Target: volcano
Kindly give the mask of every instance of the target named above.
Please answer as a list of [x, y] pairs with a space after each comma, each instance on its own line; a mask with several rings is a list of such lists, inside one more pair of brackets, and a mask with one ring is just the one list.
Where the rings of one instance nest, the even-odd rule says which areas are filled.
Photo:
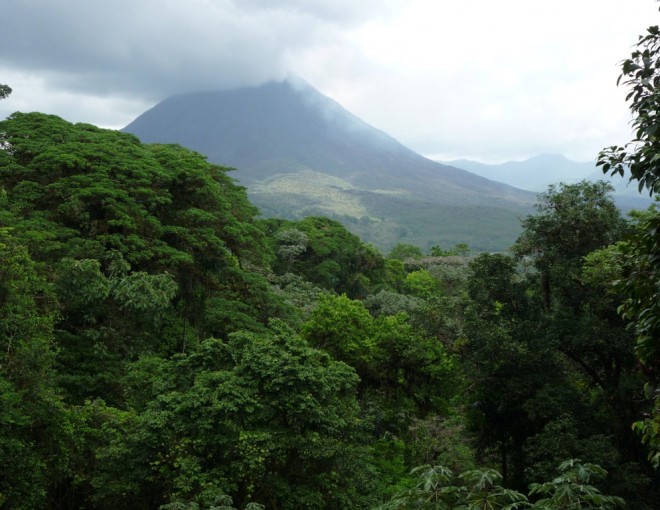
[[211, 162], [236, 168], [234, 177], [247, 188], [249, 196], [265, 215], [295, 219], [311, 215], [323, 215], [337, 219], [364, 239], [386, 250], [400, 241], [426, 248], [434, 245], [449, 246], [463, 241], [478, 251], [503, 251], [511, 245], [520, 231], [520, 217], [532, 211], [535, 194], [481, 177], [464, 170], [430, 160], [406, 147], [384, 132], [371, 126], [307, 84], [285, 81], [225, 91], [205, 92], [170, 97], [144, 113], [123, 129], [149, 143], [177, 143], [206, 155]]

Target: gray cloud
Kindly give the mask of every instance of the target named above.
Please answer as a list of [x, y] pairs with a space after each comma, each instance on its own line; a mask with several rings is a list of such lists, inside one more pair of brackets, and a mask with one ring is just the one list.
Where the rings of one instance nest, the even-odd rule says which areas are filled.
[[357, 24], [381, 11], [382, 3], [377, 1], [355, 2], [348, 0], [294, 0], [279, 2], [260, 0], [189, 0], [185, 1], [167, 0], [67, 0], [54, 2], [50, 0], [17, 0], [3, 6], [3, 17], [11, 22], [0, 31], [0, 65], [29, 72], [38, 70], [53, 88], [100, 94], [127, 94], [149, 99], [158, 99], [170, 94], [255, 84], [271, 79], [281, 79], [289, 72], [298, 52], [328, 43], [335, 38], [338, 30]]
[[15, 88], [10, 98], [0, 102], [0, 118], [14, 111], [46, 111], [76, 122], [88, 122], [107, 127], [122, 127], [154, 104], [172, 94], [251, 85], [296, 74], [364, 120], [385, 131], [420, 153], [494, 160], [527, 157], [542, 152], [560, 152], [578, 159], [591, 159], [600, 148], [629, 139], [629, 116], [621, 89], [616, 89], [617, 61], [626, 57], [637, 36], [657, 18], [657, 4], [649, 0], [557, 0], [551, 4], [526, 0], [439, 2], [435, 0], [4, 0], [0, 25], [0, 81]]

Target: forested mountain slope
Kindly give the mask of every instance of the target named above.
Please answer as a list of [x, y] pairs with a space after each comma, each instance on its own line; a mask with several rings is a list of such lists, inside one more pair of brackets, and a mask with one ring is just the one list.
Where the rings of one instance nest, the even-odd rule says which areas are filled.
[[519, 216], [530, 211], [534, 195], [425, 158], [405, 147], [386, 134], [368, 125], [308, 85], [284, 82], [228, 91], [202, 93], [170, 97], [136, 119], [123, 130], [135, 134], [146, 142], [177, 143], [207, 155], [210, 161], [237, 168], [234, 176], [246, 186], [253, 202], [268, 216], [296, 218], [319, 213], [337, 218], [366, 240], [386, 248], [401, 240], [425, 246], [441, 243], [449, 246], [464, 240], [478, 249], [507, 249], [518, 232]]

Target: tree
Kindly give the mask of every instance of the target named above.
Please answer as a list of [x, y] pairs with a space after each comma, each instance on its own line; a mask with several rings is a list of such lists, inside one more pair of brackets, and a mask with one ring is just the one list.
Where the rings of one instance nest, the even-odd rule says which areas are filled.
[[270, 235], [273, 250], [278, 256], [273, 269], [280, 274], [292, 272], [323, 288], [346, 294], [352, 298], [365, 297], [372, 287], [382, 282], [385, 277], [384, 260], [381, 254], [373, 247], [365, 244], [337, 221], [322, 217], [308, 217], [300, 221], [268, 220], [265, 223]]
[[427, 269], [421, 269], [419, 270], [408, 273], [404, 281], [404, 288], [406, 293], [416, 297], [424, 298], [428, 298], [441, 293], [440, 283]]
[[[531, 263], [536, 272], [530, 274], [532, 288], [541, 299], [541, 312], [538, 329], [533, 333], [563, 359], [563, 363], [574, 371], [575, 375], [583, 379], [592, 392], [594, 417], [603, 412], [608, 416], [599, 427], [611, 434], [613, 446], [620, 456], [620, 462], [644, 462], [630, 432], [630, 424], [640, 409], [638, 404], [641, 393], [641, 385], [634, 356], [634, 341], [624, 322], [616, 313], [618, 302], [617, 295], [607, 291], [607, 284], [598, 278], [596, 268], [607, 271], [607, 265], [596, 263], [593, 253], [603, 250], [624, 238], [631, 226], [621, 216], [609, 195], [610, 186], [602, 182], [596, 183], [583, 182], [573, 185], [551, 186], [548, 192], [542, 195], [538, 206], [539, 214], [527, 218], [522, 222], [525, 228], [514, 249], [518, 256]], [[611, 469], [614, 475], [618, 476], [618, 469]]]
[[442, 249], [439, 245], [435, 245], [431, 247], [430, 254], [433, 257], [462, 256], [466, 256], [470, 250], [469, 246], [465, 243], [457, 243], [452, 249], [446, 250]]
[[53, 115], [16, 113], [0, 124], [0, 176], [0, 226], [12, 227], [12, 235], [24, 246], [55, 288], [60, 312], [55, 328], [61, 382], [73, 400], [81, 402], [90, 397], [100, 397], [113, 404], [121, 399], [118, 381], [126, 362], [145, 352], [169, 353], [186, 350], [190, 343], [209, 336], [223, 336], [238, 329], [261, 329], [280, 304], [272, 293], [264, 273], [271, 256], [262, 229], [255, 219], [257, 211], [249, 202], [244, 189], [236, 185], [224, 168], [208, 163], [203, 156], [178, 146], [141, 144], [135, 136], [82, 124], [71, 124]]
[[0, 228], [0, 456], [3, 460], [0, 466], [0, 507], [22, 509], [47, 508], [48, 492], [66, 477], [71, 455], [71, 422], [58, 392], [54, 367], [55, 349], [53, 341], [53, 329], [56, 312], [55, 299], [45, 279], [37, 273], [35, 263], [30, 257], [25, 247], [19, 244], [9, 230]]
[[4, 84], [0, 84], [0, 99], [4, 99], [6, 98], [11, 94], [12, 90], [9, 86]]
[[331, 354], [335, 359], [345, 362], [357, 370], [359, 374], [364, 374], [375, 357], [376, 344], [374, 336], [374, 320], [362, 302], [357, 300], [353, 300], [344, 295], [338, 296], [328, 294], [320, 296], [317, 306], [312, 313], [309, 320], [302, 328], [302, 334], [310, 344]]
[[[636, 423], [635, 428], [642, 433], [643, 440], [651, 447], [649, 458], [656, 468], [660, 467], [660, 213], [657, 209], [643, 221], [637, 232], [622, 249], [627, 261], [627, 268], [619, 287], [627, 297], [621, 306], [621, 315], [633, 325], [637, 345], [636, 354], [645, 367], [645, 373], [648, 379], [647, 394], [654, 408], [648, 417]], [[652, 25], [639, 39], [635, 51], [622, 64], [618, 84], [622, 83], [628, 89], [627, 100], [632, 113], [633, 139], [624, 146], [611, 146], [600, 152], [598, 163], [605, 173], [630, 174], [630, 180], [637, 180], [640, 192], [645, 188], [651, 196], [660, 191], [660, 70], [660, 28]]]
[[530, 260], [537, 273], [544, 309], [546, 339], [580, 368], [587, 377], [606, 394], [609, 401], [617, 402], [625, 409], [624, 400], [632, 397], [622, 395], [620, 385], [624, 370], [632, 370], [634, 366], [630, 337], [625, 330], [625, 325], [615, 315], [616, 302], [597, 285], [591, 285], [583, 277], [585, 257], [595, 251], [609, 246], [622, 238], [628, 227], [608, 194], [612, 188], [604, 182], [592, 183], [582, 182], [574, 185], [550, 186], [548, 192], [542, 194], [538, 206], [539, 214], [527, 217], [523, 222], [524, 231], [513, 248], [517, 255]]
[[593, 251], [613, 243], [622, 237], [625, 227], [625, 223], [609, 194], [613, 189], [609, 184], [602, 181], [594, 183], [584, 181], [574, 185], [562, 184], [549, 186], [548, 191], [542, 194], [537, 204], [538, 214], [526, 217], [522, 222], [523, 232], [517, 241], [514, 250], [518, 256], [529, 258], [539, 274], [544, 303], [547, 309], [553, 300], [560, 299], [578, 306], [584, 296], [576, 282], [582, 263], [581, 258]]
[[[548, 470], [544, 466], [557, 464], [561, 457], [580, 455], [607, 465], [611, 472], [609, 483], [613, 486], [615, 477], [623, 477], [625, 463], [636, 466], [643, 461], [630, 430], [641, 388], [633, 352], [633, 339], [616, 313], [617, 301], [602, 279], [609, 269], [607, 264], [592, 257], [588, 272], [585, 266], [586, 257], [620, 239], [628, 228], [608, 195], [609, 187], [604, 183], [585, 183], [553, 186], [539, 198], [538, 213], [523, 220], [524, 230], [514, 248], [516, 258], [483, 254], [471, 261], [472, 275], [468, 284], [469, 299], [465, 329], [467, 341], [463, 347], [464, 358], [473, 365], [471, 390], [479, 405], [473, 408], [473, 428], [478, 429], [482, 447], [498, 447], [505, 482], [522, 488], [530, 475]], [[563, 452], [545, 446], [554, 441], [568, 449]], [[588, 444], [594, 446], [588, 453], [581, 449]], [[609, 459], [602, 454], [606, 451], [613, 452]]]
[[[548, 388], [559, 386], [564, 382], [561, 371], [557, 369], [556, 357], [547, 344], [534, 335], [534, 325], [538, 320], [538, 312], [527, 292], [527, 282], [520, 278], [516, 270], [516, 262], [513, 258], [499, 254], [482, 254], [470, 262], [472, 273], [468, 281], [468, 297], [464, 332], [466, 340], [460, 349], [471, 381], [469, 392], [473, 404], [469, 410], [470, 425], [477, 435], [477, 452], [482, 459], [494, 448], [505, 485], [524, 487], [525, 456], [525, 441], [534, 434], [538, 425], [528, 409], [538, 394], [553, 394]], [[545, 408], [547, 412], [554, 413], [547, 402]]]
[[660, 137], [658, 119], [660, 104], [660, 27], [652, 26], [647, 29], [646, 35], [639, 37], [636, 50], [621, 65], [622, 72], [616, 83], [622, 84], [628, 88], [626, 100], [630, 102], [630, 109], [633, 115], [632, 125], [634, 129], [634, 139], [625, 146], [612, 146], [605, 149], [599, 154], [598, 166], [602, 166], [603, 173], [621, 174], [630, 173], [630, 179], [638, 181], [639, 190], [645, 189], [652, 195], [660, 192], [660, 167], [656, 164], [660, 157]]
[[422, 258], [423, 254], [421, 249], [417, 246], [406, 243], [397, 243], [390, 251], [387, 257], [389, 259], [393, 259], [403, 261], [408, 258], [413, 258], [417, 259]]

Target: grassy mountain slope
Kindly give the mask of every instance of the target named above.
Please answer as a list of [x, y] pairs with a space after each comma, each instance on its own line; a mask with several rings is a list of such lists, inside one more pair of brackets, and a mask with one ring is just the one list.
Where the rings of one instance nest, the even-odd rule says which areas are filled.
[[311, 214], [321, 214], [339, 219], [357, 234], [385, 249], [398, 242], [413, 242], [421, 246], [442, 243], [470, 242], [476, 250], [507, 249], [519, 231], [518, 217], [530, 211], [534, 200], [534, 194], [429, 160], [407, 148], [388, 135], [368, 125], [307, 85], [283, 82], [229, 91], [192, 94], [169, 98], [143, 114], [123, 130], [139, 135], [144, 142], [167, 142], [178, 143], [207, 155], [210, 161], [236, 167], [235, 177], [248, 188], [249, 196], [265, 215], [297, 218]]

